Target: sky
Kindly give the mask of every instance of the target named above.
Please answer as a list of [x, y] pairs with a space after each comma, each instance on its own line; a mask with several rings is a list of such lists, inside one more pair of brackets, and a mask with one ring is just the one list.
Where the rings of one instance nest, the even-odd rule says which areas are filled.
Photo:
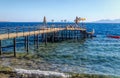
[[69, 22], [75, 21], [74, 20], [76, 16], [81, 17], [83, 17], [87, 19], [86, 21], [89, 22], [104, 19], [120, 19], [120, 0], [0, 0], [0, 21], [4, 21], [19, 22], [38, 22], [43, 21], [43, 17], [46, 16], [47, 20], [48, 21], [52, 21], [50, 20], [54, 19], [54, 21], [58, 22], [65, 19]]

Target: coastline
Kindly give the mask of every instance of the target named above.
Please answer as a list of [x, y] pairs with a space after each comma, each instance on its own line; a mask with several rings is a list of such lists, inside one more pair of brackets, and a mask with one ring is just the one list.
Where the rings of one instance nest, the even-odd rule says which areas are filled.
[[[120, 78], [120, 77], [107, 75], [103, 75], [91, 74], [84, 74], [67, 72], [53, 71], [50, 69], [46, 69], [46, 66], [49, 66], [49, 64], [45, 64], [43, 60], [39, 58], [39, 60], [35, 58], [38, 58], [35, 55], [31, 54], [27, 55], [22, 53], [17, 53], [17, 57], [15, 58], [11, 56], [11, 54], [8, 56], [7, 57], [5, 53], [4, 55], [0, 57], [0, 75], [4, 78], [14, 77], [18, 77], [19, 78], [19, 77], [26, 78], [32, 77], [36, 78], [40, 77], [47, 78], [54, 78], [52, 77], [57, 78], [55, 77], [60, 78], [86, 78], [84, 77], [89, 78]], [[35, 65], [37, 68], [37, 62], [42, 62], [40, 63], [39, 63], [39, 67], [42, 67], [39, 69], [36, 68], [35, 70]]]

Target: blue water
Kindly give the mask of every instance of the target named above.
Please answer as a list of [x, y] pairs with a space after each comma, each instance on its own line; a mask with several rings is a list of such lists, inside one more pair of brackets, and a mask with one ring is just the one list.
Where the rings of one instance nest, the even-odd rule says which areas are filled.
[[[77, 40], [67, 40], [62, 42], [54, 43], [49, 43], [47, 47], [43, 47], [45, 46], [39, 48], [39, 52], [38, 53], [39, 57], [43, 58], [46, 62], [50, 64], [52, 66], [50, 67], [52, 70], [56, 70], [64, 72], [71, 72], [82, 73], [97, 74], [112, 75], [116, 76], [120, 76], [120, 39], [108, 38], [107, 35], [120, 35], [120, 24], [108, 23], [89, 23], [85, 24], [87, 31], [91, 31], [94, 27], [96, 37], [92, 38], [83, 39]], [[41, 23], [0, 23], [0, 27], [5, 27], [10, 26], [8, 27], [21, 26], [40, 26], [43, 24]], [[16, 50], [20, 51], [24, 51], [22, 45], [21, 47], [19, 43], [19, 49]], [[6, 43], [6, 45], [13, 43], [10, 41], [8, 42], [3, 42], [4, 44]], [[71, 23], [61, 23], [62, 25], [73, 24]], [[56, 26], [60, 24], [60, 23], [55, 23]], [[52, 24], [53, 23], [49, 23], [48, 26]], [[8, 50], [3, 49], [6, 51]], [[32, 42], [31, 45], [32, 47]], [[12, 52], [12, 47], [11, 50]], [[22, 44], [22, 41], [21, 42]]]

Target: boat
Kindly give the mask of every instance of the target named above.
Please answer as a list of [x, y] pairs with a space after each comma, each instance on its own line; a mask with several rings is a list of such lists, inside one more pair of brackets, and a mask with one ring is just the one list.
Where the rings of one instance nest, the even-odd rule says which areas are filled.
[[106, 37], [113, 38], [120, 39], [120, 36], [109, 35]]

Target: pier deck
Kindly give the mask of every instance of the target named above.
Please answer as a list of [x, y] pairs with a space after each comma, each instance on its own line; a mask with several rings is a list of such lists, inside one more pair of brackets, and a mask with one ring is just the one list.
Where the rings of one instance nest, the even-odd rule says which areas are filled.
[[25, 36], [35, 35], [40, 34], [44, 34], [54, 32], [58, 32], [64, 30], [75, 30], [86, 31], [86, 29], [80, 28], [43, 28], [45, 29], [40, 29], [35, 31], [31, 31], [23, 32], [12, 33], [0, 34], [0, 40], [8, 39], [13, 38]]
[[[13, 30], [16, 32], [10, 32], [10, 30], [6, 29], [8, 30], [7, 32], [2, 34], [1, 32], [0, 35], [0, 56], [2, 53], [2, 43], [1, 45], [2, 41], [2, 40], [9, 39], [13, 39], [13, 47], [14, 57], [16, 57], [16, 38], [23, 37], [24, 37], [25, 46], [24, 46], [26, 50], [26, 51], [28, 55], [29, 49], [29, 39], [28, 37], [33, 35], [36, 36], [33, 41], [38, 44], [36, 44], [37, 46], [35, 47], [39, 48], [38, 47], [39, 40], [38, 35], [41, 35], [42, 39], [44, 39], [45, 45], [47, 44], [47, 39], [51, 38], [50, 39], [50, 41], [54, 42], [55, 40], [59, 38], [59, 37], [56, 36], [56, 33], [62, 32], [63, 33], [59, 33], [62, 35], [62, 39], [64, 40], [63, 38], [68, 39], [66, 38], [70, 39], [71, 34], [70, 36], [70, 31], [74, 33], [72, 34], [76, 34], [76, 35], [81, 33], [83, 36], [83, 37], [87, 37], [88, 35], [92, 35], [92, 33], [90, 33], [86, 32], [86, 29], [85, 28], [77, 27], [66, 27], [62, 28], [58, 27], [59, 28], [55, 27], [51, 28], [43, 27], [45, 28], [39, 28], [35, 29], [34, 27], [34, 30], [30, 31], [30, 28], [26, 28], [28, 29], [27, 31], [21, 30], [23, 31], [18, 31], [18, 28], [12, 29]], [[63, 34], [65, 34], [65, 38], [63, 35]], [[76, 38], [77, 38], [80, 36], [78, 35]], [[75, 39], [75, 37], [71, 37], [73, 38]], [[68, 32], [69, 30], [69, 34]], [[52, 36], [51, 34], [52, 32]], [[48, 37], [49, 36], [51, 37]]]

